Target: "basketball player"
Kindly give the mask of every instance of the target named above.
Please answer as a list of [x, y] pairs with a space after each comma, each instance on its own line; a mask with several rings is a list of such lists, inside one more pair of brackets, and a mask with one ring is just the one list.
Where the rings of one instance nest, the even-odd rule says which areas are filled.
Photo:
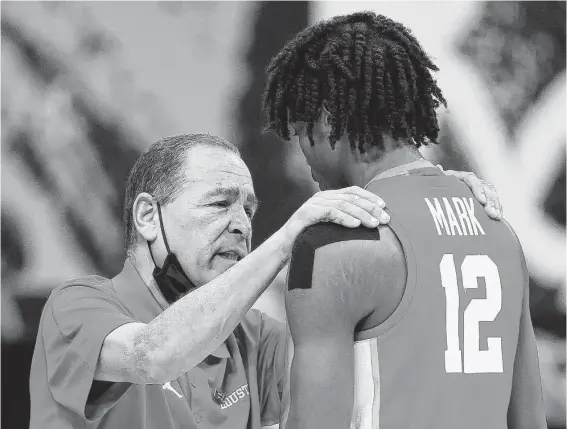
[[288, 405], [281, 420], [286, 429], [321, 428], [399, 429], [474, 429], [542, 429], [546, 427], [535, 337], [529, 313], [528, 275], [521, 247], [510, 225], [490, 219], [467, 187], [453, 177], [446, 176], [421, 156], [418, 147], [438, 141], [439, 127], [435, 109], [446, 102], [430, 71], [438, 70], [406, 27], [381, 15], [366, 12], [336, 17], [304, 30], [291, 40], [270, 63], [264, 105], [271, 129], [284, 139], [297, 138], [315, 179], [324, 190], [359, 185], [384, 198], [392, 215], [390, 224], [377, 229], [349, 229], [324, 223], [309, 228], [296, 241], [289, 270], [286, 308], [293, 345], [288, 349], [292, 367], [287, 385]]

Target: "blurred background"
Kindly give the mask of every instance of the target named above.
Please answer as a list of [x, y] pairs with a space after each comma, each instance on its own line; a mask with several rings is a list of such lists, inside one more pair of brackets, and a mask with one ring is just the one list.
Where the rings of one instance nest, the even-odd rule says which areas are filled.
[[[255, 222], [255, 247], [276, 230], [316, 188], [297, 147], [261, 133], [260, 101], [266, 64], [290, 36], [317, 20], [368, 8], [409, 26], [442, 70], [436, 75], [450, 107], [441, 111], [442, 133], [440, 146], [422, 151], [445, 168], [471, 170], [497, 187], [507, 218], [522, 241], [531, 276], [531, 310], [537, 336], [549, 428], [565, 428], [565, 277], [566, 155], [565, 2], [263, 2], [1, 2], [1, 199], [2, 426], [12, 429], [27, 428], [29, 415], [29, 367], [42, 306], [51, 290], [71, 277], [96, 273], [110, 278], [121, 270], [124, 255], [121, 217], [125, 179], [137, 156], [155, 139], [179, 133], [211, 133], [238, 143], [250, 168], [262, 206]], [[282, 319], [281, 275], [256, 306]]]

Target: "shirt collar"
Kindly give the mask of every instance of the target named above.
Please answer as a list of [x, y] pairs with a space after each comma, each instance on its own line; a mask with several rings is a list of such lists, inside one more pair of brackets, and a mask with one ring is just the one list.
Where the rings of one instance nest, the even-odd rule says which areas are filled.
[[[112, 279], [113, 286], [119, 298], [135, 317], [135, 318], [144, 323], [149, 323], [162, 312], [162, 309], [149, 289], [128, 257], [125, 262], [122, 270], [117, 276]], [[217, 350], [210, 354], [219, 358], [229, 358], [230, 354], [224, 341]]]
[[413, 170], [417, 170], [421, 169], [432, 168], [437, 169], [441, 174], [441, 170], [436, 167], [429, 161], [425, 159], [419, 159], [414, 161], [393, 167], [382, 172], [373, 177], [366, 185], [363, 189], [366, 189], [370, 183], [376, 180], [401, 175], [407, 175]]

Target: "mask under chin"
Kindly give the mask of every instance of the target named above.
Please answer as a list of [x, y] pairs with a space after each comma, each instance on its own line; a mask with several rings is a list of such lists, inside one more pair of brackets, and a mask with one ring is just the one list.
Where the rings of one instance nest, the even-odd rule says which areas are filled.
[[197, 288], [185, 274], [175, 255], [169, 253], [166, 258], [161, 269], [156, 266], [153, 271], [153, 276], [159, 289], [166, 300], [170, 305], [176, 301], [182, 296]]
[[166, 236], [159, 201], [157, 205], [160, 222], [160, 227], [167, 252], [167, 255], [161, 269], [157, 267], [149, 240], [147, 243], [149, 251], [155, 266], [153, 272], [153, 276], [159, 289], [166, 300], [170, 304], [174, 303], [182, 296], [190, 292], [196, 288], [185, 273], [176, 257], [170, 250]]

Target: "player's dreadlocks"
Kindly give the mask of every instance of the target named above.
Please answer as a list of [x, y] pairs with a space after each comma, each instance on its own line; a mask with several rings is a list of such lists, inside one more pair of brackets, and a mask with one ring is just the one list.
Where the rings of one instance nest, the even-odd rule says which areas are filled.
[[352, 150], [357, 147], [362, 152], [365, 143], [383, 148], [382, 133], [389, 133], [394, 139], [411, 138], [417, 147], [431, 142], [437, 143], [439, 128], [435, 109], [442, 103], [446, 108], [446, 101], [429, 70], [438, 70], [412, 34], [403, 25], [383, 16], [370, 12], [361, 12], [345, 16], [339, 16], [303, 30], [287, 43], [267, 68], [267, 81], [264, 95], [263, 108], [268, 118], [267, 129], [274, 130], [283, 140], [290, 140], [288, 122], [306, 121], [309, 140], [313, 146], [313, 124], [320, 115], [320, 109], [323, 103], [331, 115], [330, 119], [331, 133], [329, 139], [332, 149], [346, 130]]

